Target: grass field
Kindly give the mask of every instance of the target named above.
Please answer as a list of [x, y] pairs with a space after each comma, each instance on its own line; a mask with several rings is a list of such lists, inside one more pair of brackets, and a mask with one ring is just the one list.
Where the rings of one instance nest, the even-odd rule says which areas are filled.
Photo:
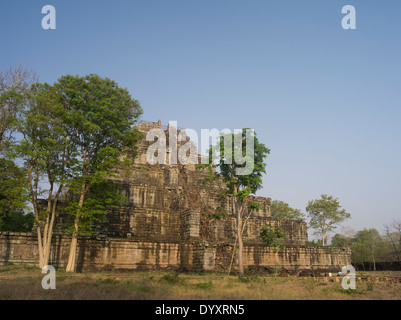
[[[235, 276], [229, 276], [222, 274], [215, 274], [152, 272], [134, 272], [118, 273], [108, 272], [86, 273], [67, 273], [63, 271], [56, 271], [56, 290], [44, 290], [41, 285], [44, 275], [40, 269], [29, 266], [15, 265], [1, 265], [0, 270], [0, 300], [24, 300], [51, 299], [72, 300], [76, 299], [135, 300], [210, 300], [323, 300], [401, 300], [401, 283], [390, 283], [382, 280], [377, 283], [357, 282], [356, 290], [345, 290], [341, 287], [341, 283], [331, 282], [327, 283], [318, 281], [312, 277], [306, 278], [262, 276], [248, 276], [241, 281]], [[366, 271], [362, 276], [376, 275], [401, 276], [401, 272], [374, 273]]]

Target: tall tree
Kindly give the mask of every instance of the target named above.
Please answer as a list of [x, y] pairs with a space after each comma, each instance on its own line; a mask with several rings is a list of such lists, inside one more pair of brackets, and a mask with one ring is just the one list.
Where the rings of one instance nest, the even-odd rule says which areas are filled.
[[277, 200], [273, 200], [270, 207], [271, 211], [271, 216], [276, 219], [291, 220], [303, 220], [305, 215], [299, 209], [295, 209], [289, 206], [289, 204], [288, 204], [283, 201]]
[[327, 195], [323, 194], [320, 199], [309, 201], [306, 210], [310, 218], [310, 226], [316, 230], [315, 234], [320, 234], [322, 237], [322, 243], [324, 247], [326, 241], [326, 237], [327, 233], [331, 232], [341, 223], [345, 220], [350, 218], [351, 216], [345, 209], [341, 209], [341, 207], [338, 199]]
[[92, 74], [84, 77], [68, 75], [60, 78], [54, 86], [59, 102], [63, 108], [63, 122], [68, 126], [68, 135], [70, 142], [77, 151], [77, 155], [74, 159], [74, 177], [69, 187], [78, 196], [78, 201], [74, 215], [73, 231], [68, 261], [66, 269], [68, 272], [75, 271], [76, 265], [76, 255], [80, 221], [83, 217], [84, 200], [92, 186], [103, 181], [110, 175], [110, 171], [120, 160], [124, 153], [135, 153], [135, 144], [139, 137], [139, 133], [134, 126], [142, 111], [138, 101], [134, 100], [126, 89], [120, 88], [115, 81]]
[[216, 167], [213, 178], [221, 178], [225, 183], [227, 187], [226, 195], [231, 199], [232, 209], [236, 217], [236, 225], [237, 231], [236, 240], [238, 243], [238, 275], [241, 280], [244, 276], [243, 259], [243, 234], [247, 221], [254, 210], [260, 209], [260, 205], [253, 201], [253, 196], [257, 190], [262, 189], [262, 175], [266, 173], [264, 160], [271, 151], [265, 145], [259, 142], [253, 130], [248, 129], [244, 129], [240, 132], [236, 133], [222, 133], [217, 145], [211, 147], [209, 153], [209, 170], [211, 164], [214, 163]]
[[[49, 264], [52, 236], [57, 213], [57, 202], [72, 175], [74, 168], [73, 158], [76, 151], [68, 136], [68, 125], [61, 120], [62, 105], [57, 102], [54, 86], [36, 83], [32, 87], [29, 94], [28, 105], [24, 113], [23, 121], [19, 124], [19, 130], [22, 136], [15, 149], [19, 157], [23, 160], [25, 165], [31, 205], [35, 216], [38, 241], [39, 261], [40, 268]], [[41, 205], [40, 200], [45, 194], [47, 204]]]
[[380, 234], [376, 229], [372, 228], [373, 229], [365, 229], [358, 231], [356, 235], [354, 240], [355, 242], [352, 251], [352, 258], [353, 262], [360, 263], [364, 265], [367, 263], [373, 263], [373, 270], [376, 271], [376, 263], [384, 256], [386, 248], [386, 244]]
[[34, 72], [25, 70], [21, 65], [15, 68], [11, 68], [4, 72], [0, 72], [0, 153], [5, 151], [14, 138], [13, 134], [16, 129], [27, 99], [27, 92], [29, 91], [31, 84], [35, 82], [36, 77]]

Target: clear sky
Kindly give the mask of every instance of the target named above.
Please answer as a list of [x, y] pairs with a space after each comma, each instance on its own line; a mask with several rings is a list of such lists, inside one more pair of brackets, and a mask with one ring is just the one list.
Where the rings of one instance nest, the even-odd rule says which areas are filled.
[[[271, 149], [263, 189], [258, 194], [284, 201], [304, 211], [308, 200], [319, 198], [321, 194], [329, 194], [339, 198], [341, 203], [353, 216], [347, 224], [356, 230], [374, 227], [381, 231], [383, 224], [401, 217], [401, 2], [393, 0], [276, 0], [117, 0], [111, 1], [5, 0], [0, 3], [0, 70], [20, 64], [37, 72], [40, 81], [52, 83], [65, 74], [82, 75], [94, 73], [111, 78], [130, 91], [133, 97], [139, 100], [144, 110], [143, 120], [177, 121], [179, 126], [196, 129], [254, 128], [260, 140]], [[341, 27], [342, 7], [349, 4], [356, 6], [357, 30], [345, 30]], [[56, 30], [42, 30], [42, 7], [48, 3], [56, 8]]]

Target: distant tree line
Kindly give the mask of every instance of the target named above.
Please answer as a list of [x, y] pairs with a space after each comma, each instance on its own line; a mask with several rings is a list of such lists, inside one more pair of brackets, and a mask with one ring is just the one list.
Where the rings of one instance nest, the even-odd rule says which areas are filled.
[[351, 229], [346, 230], [345, 232], [334, 235], [331, 241], [331, 245], [339, 247], [347, 247], [351, 249], [352, 255], [351, 259], [353, 264], [359, 269], [364, 270], [371, 270], [375, 271], [379, 269], [390, 269], [401, 270], [401, 220], [394, 220], [392, 223], [384, 225], [384, 231], [381, 233], [375, 228], [361, 230], [356, 232]]
[[[376, 228], [366, 229], [355, 231], [348, 227], [343, 226], [341, 232], [335, 234], [331, 239], [330, 247], [346, 247], [351, 249], [351, 261], [358, 269], [365, 270], [390, 269], [401, 270], [401, 220], [394, 220], [392, 223], [384, 225], [384, 230], [381, 234]], [[298, 220], [305, 220], [309, 217], [309, 227], [315, 231], [314, 234], [321, 237], [308, 242], [310, 246], [327, 246], [328, 234], [333, 232], [343, 221], [350, 218], [350, 214], [341, 208], [338, 199], [334, 199], [332, 196], [322, 195], [320, 199], [309, 201], [306, 209], [307, 215], [303, 213], [298, 209], [291, 208], [290, 205], [282, 201], [276, 200], [272, 201], [271, 208], [271, 213], [272, 217], [277, 219]]]

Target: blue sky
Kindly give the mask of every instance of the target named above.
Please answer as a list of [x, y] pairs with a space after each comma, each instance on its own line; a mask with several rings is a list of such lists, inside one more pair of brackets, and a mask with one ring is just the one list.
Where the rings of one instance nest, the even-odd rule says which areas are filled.
[[[176, 0], [108, 1], [14, 0], [0, 3], [0, 70], [20, 64], [36, 71], [41, 81], [52, 83], [65, 74], [83, 75], [92, 73], [111, 78], [130, 91], [133, 97], [140, 101], [144, 111], [143, 119], [166, 123], [170, 120], [177, 121], [180, 127], [217, 129], [251, 127], [257, 132], [259, 140], [271, 149], [263, 189], [258, 194], [285, 201], [304, 211], [308, 200], [319, 198], [321, 194], [329, 194], [339, 198], [342, 205], [353, 215], [347, 224], [355, 229], [374, 227], [381, 230], [384, 223], [400, 218], [401, 198], [401, 87], [401, 2], [392, 0], [375, 1], [367, 0], [303, 0], [260, 1], [250, 0]], [[342, 7], [349, 4], [354, 5], [357, 13], [357, 30], [345, 30], [341, 28]], [[56, 8], [57, 30], [43, 30], [41, 8], [49, 3]]]

